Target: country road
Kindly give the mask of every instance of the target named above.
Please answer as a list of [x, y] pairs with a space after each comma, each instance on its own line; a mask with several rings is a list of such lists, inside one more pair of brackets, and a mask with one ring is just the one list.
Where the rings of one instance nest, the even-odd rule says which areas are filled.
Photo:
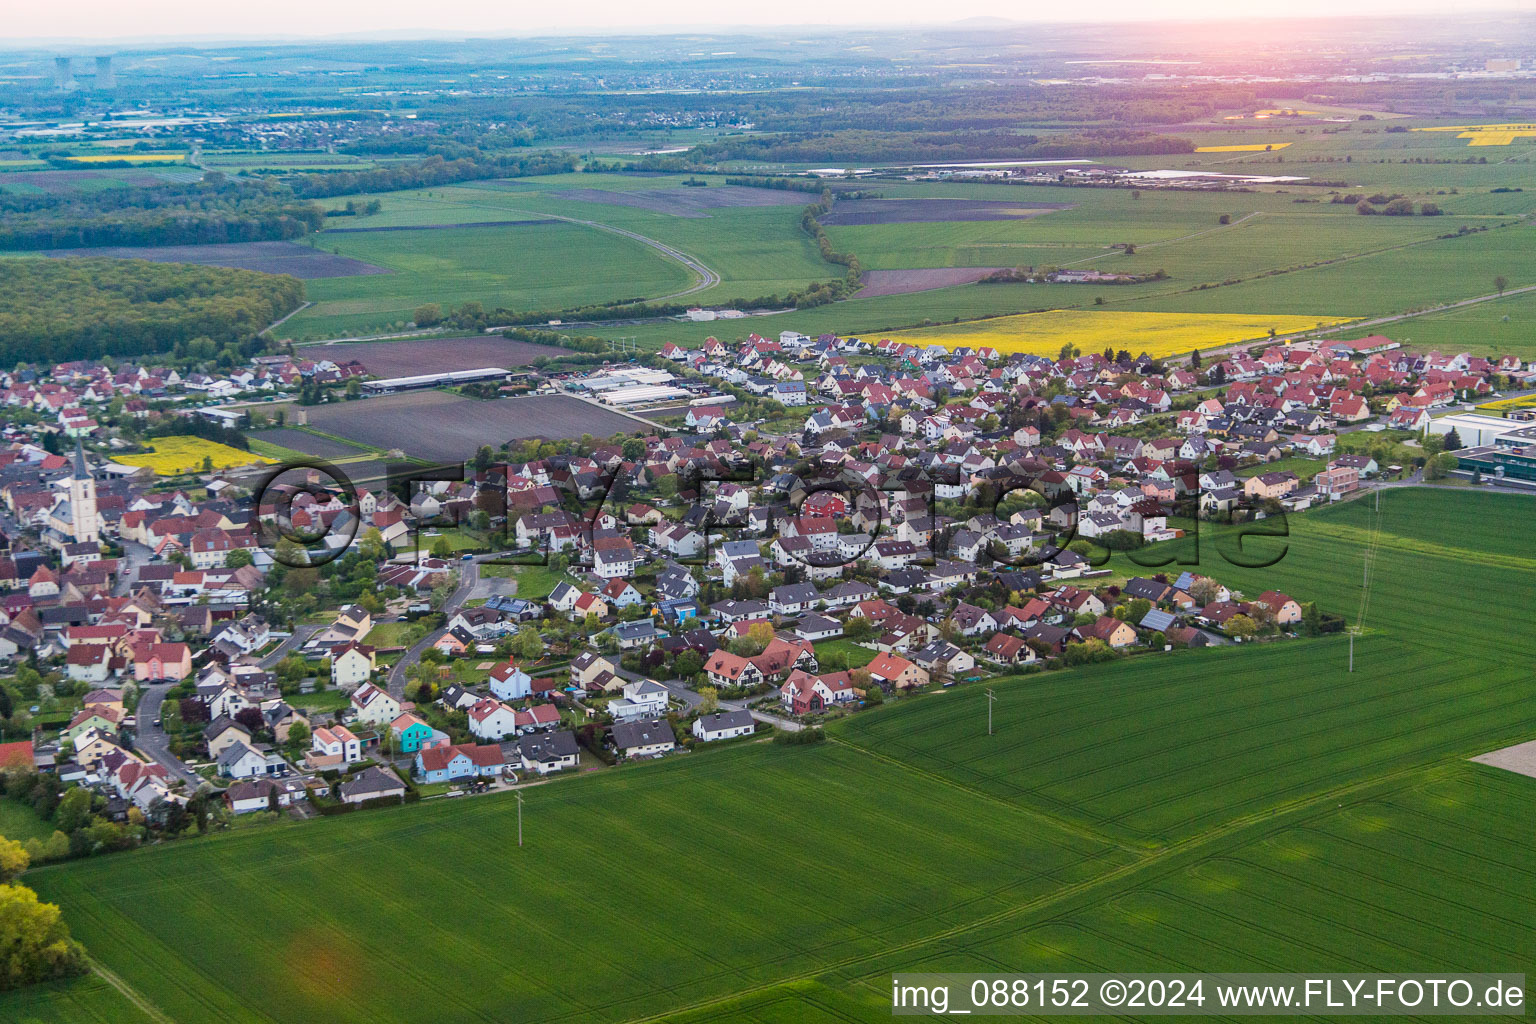
[[561, 216], [547, 215], [557, 219], [624, 236], [653, 248], [683, 265], [700, 279], [694, 285], [681, 291], [657, 297], [647, 301], [658, 302], [684, 297], [713, 287], [721, 282], [719, 274], [697, 259], [667, 244], [632, 231], [604, 223]]
[[[1303, 339], [1372, 328], [1458, 309], [1525, 293], [1536, 291], [1536, 284], [1507, 289], [1503, 294], [1497, 292], [1469, 298], [1421, 310], [1352, 321], [1324, 328], [1313, 328], [1267, 338], [1251, 339], [1201, 351], [1202, 359], [1208, 362], [1213, 357], [1246, 350], [1256, 345], [1265, 343], [1281, 345]], [[1173, 358], [1187, 361], [1187, 355]]]

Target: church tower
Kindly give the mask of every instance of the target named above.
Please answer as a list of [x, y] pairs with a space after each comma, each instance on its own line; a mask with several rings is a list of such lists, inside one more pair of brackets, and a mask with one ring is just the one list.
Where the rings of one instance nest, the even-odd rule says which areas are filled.
[[73, 468], [69, 487], [71, 519], [70, 534], [76, 542], [98, 543], [100, 539], [100, 522], [97, 503], [96, 483], [86, 464], [81, 441], [77, 438], [76, 451], [74, 455]]

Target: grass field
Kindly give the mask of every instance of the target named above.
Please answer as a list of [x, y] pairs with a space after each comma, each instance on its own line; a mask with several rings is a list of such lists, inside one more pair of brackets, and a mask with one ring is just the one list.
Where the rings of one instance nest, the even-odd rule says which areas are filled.
[[[473, 300], [485, 308], [554, 309], [600, 301], [656, 296], [686, 288], [692, 279], [686, 268], [634, 240], [581, 225], [555, 222], [481, 227], [452, 227], [404, 231], [329, 233], [314, 238], [315, 244], [340, 255], [389, 269], [393, 273], [318, 279], [307, 283], [307, 294], [314, 304], [285, 324], [285, 333], [298, 338], [358, 334], [412, 321], [415, 309], [432, 301], [446, 308]], [[480, 221], [503, 219], [481, 212]]]
[[1294, 472], [1303, 481], [1310, 481], [1315, 475], [1326, 467], [1326, 460], [1301, 457], [1286, 457], [1271, 463], [1263, 463], [1238, 470], [1235, 474], [1240, 477], [1247, 477], [1272, 472]]
[[[1413, 346], [1415, 350], [1465, 351], [1475, 355], [1493, 355], [1512, 354], [1528, 360], [1536, 357], [1536, 292], [1507, 296], [1497, 300], [1445, 312], [1429, 313], [1391, 325], [1391, 336]], [[1371, 331], [1348, 332], [1339, 333], [1340, 338], [1358, 337]]]
[[275, 461], [267, 456], [242, 450], [194, 436], [179, 435], [153, 438], [150, 442], [153, 450], [149, 453], [116, 456], [115, 461], [130, 466], [151, 468], [158, 476], [171, 476], [202, 471], [206, 460], [211, 460], [214, 470]]
[[890, 338], [915, 344], [940, 344], [950, 348], [991, 346], [1005, 354], [1021, 352], [1055, 356], [1067, 343], [1085, 352], [1097, 352], [1109, 347], [1157, 357], [1188, 353], [1196, 348], [1210, 349], [1247, 341], [1264, 339], [1271, 332], [1282, 335], [1343, 322], [1341, 318], [1243, 314], [1188, 314], [1120, 311], [1056, 310], [1044, 312], [893, 333]]
[[[1364, 500], [1291, 519], [1288, 539], [1243, 542], [1249, 556], [1287, 549], [1268, 569], [1233, 566], [1234, 535], [1210, 529], [1200, 537], [1200, 569], [1250, 594], [1273, 586], [1356, 619], [1362, 559], [1375, 538], [1374, 583], [1352, 675], [1344, 636], [1133, 659], [1088, 670], [996, 680], [995, 735], [987, 736], [985, 692], [968, 687], [906, 700], [834, 723], [825, 746], [789, 748], [756, 744], [553, 783], [525, 792], [525, 848], [515, 847], [516, 813], [509, 798], [474, 798], [257, 830], [47, 868], [27, 876], [105, 965], [172, 1021], [471, 1020], [784, 1022], [886, 1019], [892, 970], [1508, 970], [1536, 969], [1536, 867], [1528, 853], [1536, 781], [1464, 760], [1534, 735], [1528, 588], [1536, 564], [1509, 523], [1531, 511], [1525, 497], [1413, 490], [1385, 494], [1379, 526]], [[64, 1002], [47, 1005], [49, 1022], [96, 1019]], [[507, 948], [580, 949], [581, 957], [526, 957]], [[639, 872], [649, 881], [618, 896], [611, 886]], [[786, 848], [810, 874], [783, 871]], [[238, 940], [240, 956], [204, 955]], [[1166, 552], [1193, 556], [1191, 537]], [[0, 997], [6, 1020], [21, 996]]]
[[816, 642], [815, 647], [819, 662], [825, 671], [838, 671], [865, 667], [874, 659], [878, 652], [843, 638], [837, 638], [829, 641]]
[[32, 838], [45, 839], [50, 836], [53, 830], [51, 824], [38, 817], [30, 806], [10, 799], [0, 798], [0, 837], [20, 841]]

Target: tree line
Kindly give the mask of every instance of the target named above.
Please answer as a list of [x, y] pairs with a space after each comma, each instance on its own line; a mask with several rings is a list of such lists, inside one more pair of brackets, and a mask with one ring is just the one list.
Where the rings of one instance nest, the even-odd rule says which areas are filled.
[[295, 199], [286, 187], [271, 182], [229, 179], [214, 171], [202, 182], [114, 188], [88, 193], [25, 195], [0, 192], [0, 250], [31, 250], [107, 246], [159, 246], [291, 239], [318, 229], [324, 221], [323, 211], [315, 204]]
[[935, 161], [1012, 158], [1019, 159], [1174, 154], [1194, 152], [1194, 144], [1187, 139], [1135, 131], [1100, 131], [1045, 136], [1015, 133], [1005, 130], [901, 133], [853, 129], [826, 132], [728, 138], [696, 147], [687, 154], [687, 160], [702, 165], [734, 160], [758, 162], [874, 162]]
[[205, 336], [219, 344], [242, 343], [303, 302], [304, 283], [290, 276], [197, 265], [97, 258], [0, 260], [0, 289], [8, 299], [0, 309], [0, 365], [25, 361], [52, 362], [115, 355], [137, 356], [165, 352], [175, 345]]
[[294, 176], [289, 181], [297, 197], [308, 199], [357, 194], [385, 192], [437, 186], [472, 180], [565, 173], [573, 171], [576, 165], [575, 158], [564, 154], [542, 153], [523, 155], [487, 155], [474, 150], [474, 154], [451, 160], [439, 155], [432, 155], [422, 160], [384, 166], [366, 170], [344, 170], [306, 173]]

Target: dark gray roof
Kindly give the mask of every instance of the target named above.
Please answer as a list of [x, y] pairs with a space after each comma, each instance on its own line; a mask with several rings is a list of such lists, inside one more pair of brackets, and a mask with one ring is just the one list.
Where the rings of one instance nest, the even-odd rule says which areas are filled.
[[519, 753], [530, 760], [541, 761], [555, 761], [565, 757], [574, 756], [579, 753], [576, 738], [571, 731], [558, 731], [550, 733], [523, 736], [517, 741]]
[[378, 796], [404, 790], [404, 786], [398, 778], [376, 766], [370, 766], [354, 777], [341, 784], [340, 791], [343, 797], [360, 796]]
[[699, 721], [702, 727], [708, 731], [718, 731], [726, 729], [739, 728], [753, 725], [753, 720], [750, 712], [743, 710], [733, 710], [702, 716]]
[[620, 750], [624, 750], [657, 744], [675, 742], [675, 736], [669, 723], [658, 719], [642, 719], [637, 721], [616, 724], [613, 728], [612, 733], [615, 744]]

